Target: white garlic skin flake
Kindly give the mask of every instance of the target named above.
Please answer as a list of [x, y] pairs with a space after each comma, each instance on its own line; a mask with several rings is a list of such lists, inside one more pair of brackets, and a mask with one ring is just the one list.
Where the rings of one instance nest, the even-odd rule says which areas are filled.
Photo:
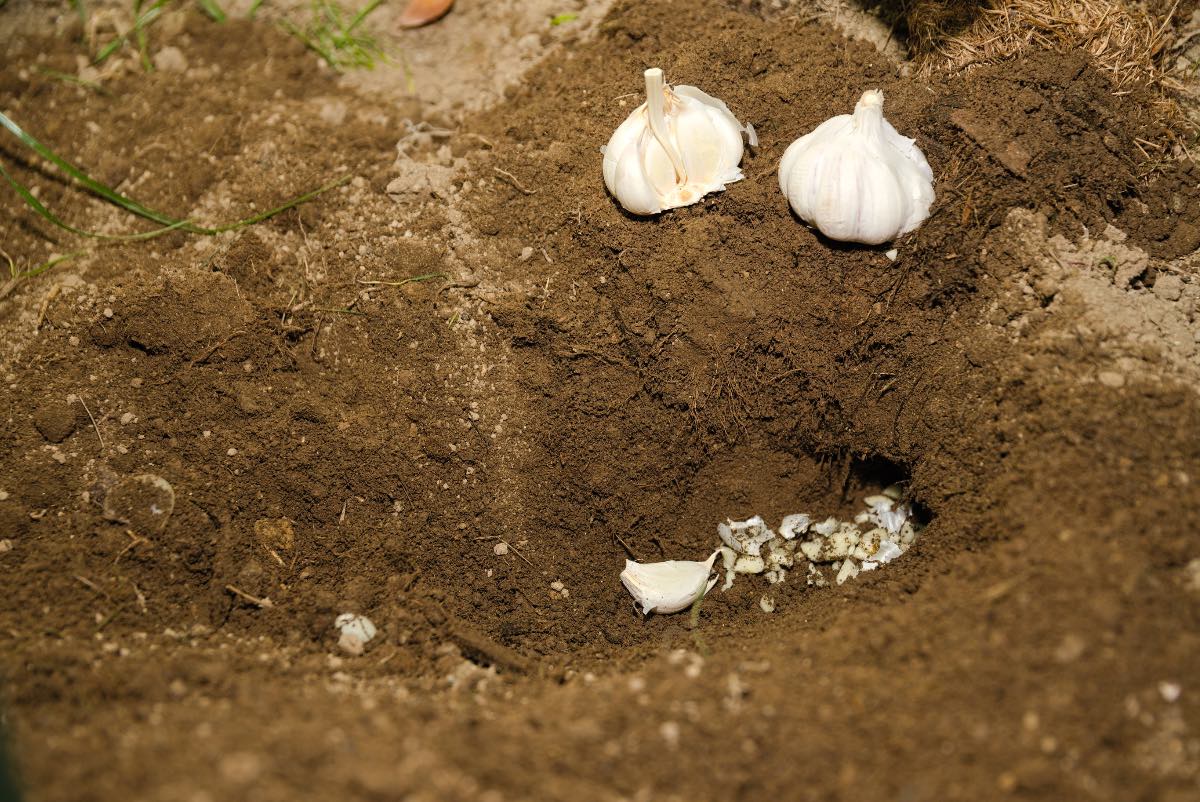
[[688, 608], [700, 597], [712, 589], [717, 579], [712, 569], [716, 558], [721, 551], [717, 550], [705, 562], [689, 561], [669, 561], [653, 563], [638, 563], [628, 559], [620, 578], [624, 586], [635, 599], [635, 606], [645, 615], [655, 612], [662, 614], [677, 612]]
[[834, 116], [791, 144], [785, 152], [779, 167], [780, 186], [795, 214], [831, 239], [877, 245], [914, 230], [927, 218], [935, 197], [932, 171], [915, 141], [899, 134], [882, 115], [883, 92], [870, 89], [859, 99], [853, 114]]
[[665, 84], [661, 68], [652, 68], [644, 72], [647, 102], [636, 108], [616, 130], [603, 150], [603, 179], [609, 191], [628, 212], [644, 216], [696, 203], [708, 193], [725, 190], [726, 185], [743, 179], [739, 165], [743, 155], [743, 131], [747, 134], [752, 146], [758, 142], [751, 126], [741, 126], [725, 103], [692, 86], [671, 87]]

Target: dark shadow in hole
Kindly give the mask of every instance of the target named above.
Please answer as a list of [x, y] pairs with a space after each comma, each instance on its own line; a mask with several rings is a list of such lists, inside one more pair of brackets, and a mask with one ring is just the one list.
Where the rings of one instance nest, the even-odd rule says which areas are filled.
[[903, 500], [910, 504], [914, 520], [922, 526], [927, 525], [932, 518], [932, 513], [927, 507], [909, 495], [910, 469], [905, 465], [879, 455], [872, 455], [852, 459], [843, 489], [843, 500], [848, 501], [854, 498], [878, 492], [892, 486], [899, 486], [903, 492]]

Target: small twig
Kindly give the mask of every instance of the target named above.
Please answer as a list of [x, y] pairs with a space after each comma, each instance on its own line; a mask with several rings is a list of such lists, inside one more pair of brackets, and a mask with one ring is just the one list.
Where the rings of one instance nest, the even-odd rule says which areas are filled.
[[521, 192], [526, 195], [535, 195], [537, 191], [528, 189], [522, 185], [518, 179], [512, 173], [496, 167], [493, 167], [494, 172]]
[[131, 582], [131, 584], [135, 593], [137, 601], [143, 614], [147, 613], [147, 606], [145, 596], [135, 583]]
[[640, 562], [640, 561], [633, 549], [630, 547], [622, 537], [614, 532], [613, 535], [614, 539], [622, 546], [629, 556], [632, 559], [636, 562]]
[[103, 596], [108, 600], [111, 601], [110, 595], [94, 582], [86, 577], [79, 575], [74, 575], [74, 579], [75, 579], [93, 591]]
[[39, 331], [45, 320], [50, 305], [61, 291], [61, 285], [56, 283], [48, 292], [41, 305], [35, 327], [35, 331]]
[[313, 311], [324, 312], [335, 314], [344, 314], [358, 316], [368, 316], [363, 312], [354, 310], [347, 308], [333, 308], [313, 307]]
[[239, 330], [231, 334], [208, 349], [202, 354], [191, 360], [188, 367], [191, 368], [205, 361], [209, 358], [218, 350], [226, 345], [235, 338], [244, 335], [245, 331]]
[[356, 283], [367, 285], [402, 286], [411, 283], [420, 282], [438, 278], [446, 278], [446, 275], [441, 273], [430, 273], [410, 277], [397, 281], [375, 280], [356, 279]]
[[127, 529], [126, 533], [131, 539], [130, 543], [125, 546], [118, 554], [114, 560], [114, 566], [118, 563], [122, 556], [133, 549], [137, 546], [143, 543], [150, 544], [149, 539], [138, 535], [131, 529]]
[[95, 419], [82, 396], [82, 395], [76, 396], [87, 413], [92, 424], [99, 441], [101, 449], [105, 448], [105, 444]]
[[241, 598], [262, 609], [274, 608], [274, 603], [268, 598], [259, 598], [231, 585], [226, 585], [225, 590]]
[[514, 546], [510, 543], [503, 540], [498, 541], [504, 544], [514, 552], [517, 556], [528, 564], [532, 567], [536, 568], [536, 566], [527, 558]]

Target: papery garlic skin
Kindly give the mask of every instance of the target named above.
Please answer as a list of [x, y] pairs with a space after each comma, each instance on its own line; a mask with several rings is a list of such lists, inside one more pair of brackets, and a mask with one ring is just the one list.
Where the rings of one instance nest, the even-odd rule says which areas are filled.
[[828, 120], [787, 147], [779, 167], [779, 185], [796, 214], [831, 239], [875, 245], [887, 242], [918, 227], [927, 217], [935, 197], [932, 171], [915, 141], [899, 134], [882, 115], [883, 93], [877, 89], [864, 92], [852, 115], [839, 115]]
[[752, 146], [758, 143], [752, 127], [741, 125], [725, 103], [692, 86], [669, 87], [665, 84], [661, 68], [645, 70], [647, 102], [636, 108], [614, 133], [602, 151], [604, 182], [609, 191], [628, 212], [643, 216], [696, 203], [707, 193], [724, 190], [727, 184], [743, 179], [739, 165], [744, 151], [742, 136], [746, 133]]
[[635, 606], [645, 615], [655, 612], [662, 614], [677, 612], [689, 607], [716, 584], [717, 579], [712, 570], [716, 558], [720, 552], [716, 551], [705, 561], [670, 561], [654, 563], [638, 563], [628, 559], [620, 578], [623, 584], [635, 600]]

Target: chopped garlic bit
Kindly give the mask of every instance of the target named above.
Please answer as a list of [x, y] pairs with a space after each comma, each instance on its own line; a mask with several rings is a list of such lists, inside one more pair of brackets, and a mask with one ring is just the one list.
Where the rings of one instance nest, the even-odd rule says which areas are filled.
[[911, 506], [899, 503], [899, 488], [889, 488], [884, 494], [868, 496], [864, 501], [865, 510], [857, 514], [852, 522], [830, 517], [814, 525], [808, 514], [794, 514], [784, 517], [777, 534], [768, 528], [764, 520], [758, 515], [741, 522], [729, 520], [718, 525], [718, 535], [724, 545], [719, 549], [726, 574], [723, 590], [729, 590], [737, 574], [762, 574], [772, 586], [783, 582], [798, 559], [806, 568], [808, 585], [822, 587], [829, 583], [820, 566], [831, 566], [838, 584], [892, 561], [904, 553], [916, 538], [916, 530], [911, 519]]
[[362, 655], [366, 644], [375, 637], [377, 630], [373, 622], [367, 617], [350, 613], [344, 613], [337, 616], [334, 623], [340, 634], [338, 645], [345, 652], [353, 656]]

